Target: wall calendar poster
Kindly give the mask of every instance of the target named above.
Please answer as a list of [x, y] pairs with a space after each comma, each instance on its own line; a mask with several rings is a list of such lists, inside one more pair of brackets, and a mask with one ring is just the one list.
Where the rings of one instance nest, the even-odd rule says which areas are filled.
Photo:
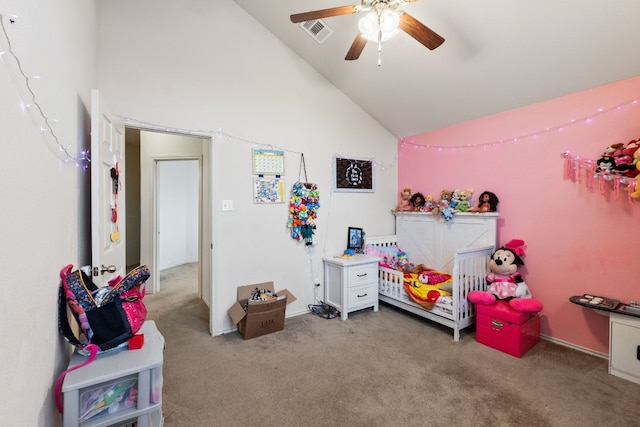
[[279, 177], [265, 177], [262, 176], [254, 178], [254, 203], [257, 204], [280, 203], [284, 203], [284, 180]]
[[277, 150], [257, 149], [253, 149], [253, 175], [284, 175], [284, 151]]

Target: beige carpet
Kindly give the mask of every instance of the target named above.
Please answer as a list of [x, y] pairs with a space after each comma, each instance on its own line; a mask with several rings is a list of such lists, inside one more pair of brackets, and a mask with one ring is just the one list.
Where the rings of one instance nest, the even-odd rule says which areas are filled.
[[283, 331], [244, 341], [237, 332], [215, 337], [208, 335], [208, 309], [198, 298], [192, 285], [181, 283], [181, 278], [191, 276], [178, 268], [171, 273], [171, 284], [163, 287], [166, 291], [146, 298], [149, 314], [165, 337], [163, 411], [166, 426], [518, 426], [640, 426], [640, 385], [607, 374], [607, 360], [543, 341], [519, 359], [476, 342], [473, 329], [463, 331], [461, 342], [454, 343], [449, 329], [382, 304], [378, 313], [368, 309], [350, 315], [348, 320], [326, 319], [310, 314], [287, 319]]

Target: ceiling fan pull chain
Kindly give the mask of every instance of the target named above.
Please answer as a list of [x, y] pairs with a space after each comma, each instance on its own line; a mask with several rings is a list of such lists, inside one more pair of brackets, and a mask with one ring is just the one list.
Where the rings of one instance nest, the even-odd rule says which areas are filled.
[[381, 61], [382, 41], [382, 35], [381, 22], [380, 13], [378, 13], [378, 66], [381, 66]]

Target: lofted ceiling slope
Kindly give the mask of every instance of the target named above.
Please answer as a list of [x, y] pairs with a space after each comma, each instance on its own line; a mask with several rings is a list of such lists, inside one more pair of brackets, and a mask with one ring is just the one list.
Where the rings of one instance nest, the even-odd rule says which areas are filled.
[[317, 42], [289, 18], [291, 14], [361, 3], [357, 0], [234, 0], [237, 4], [397, 137], [410, 136], [561, 96], [631, 77], [640, 74], [640, 0], [419, 0], [403, 5], [402, 9], [446, 39], [436, 50], [430, 51], [404, 32], [382, 44], [381, 66], [378, 66], [377, 43], [368, 42], [357, 61], [344, 61], [345, 56], [357, 33], [357, 23], [363, 12], [326, 18], [323, 22], [334, 32], [322, 43]]

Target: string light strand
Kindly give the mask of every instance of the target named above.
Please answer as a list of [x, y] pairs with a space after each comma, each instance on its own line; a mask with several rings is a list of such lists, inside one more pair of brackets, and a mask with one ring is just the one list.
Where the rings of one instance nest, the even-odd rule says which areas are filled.
[[288, 149], [269, 144], [261, 143], [247, 138], [236, 136], [223, 132], [221, 128], [217, 128], [216, 130], [195, 130], [173, 127], [169, 127], [148, 122], [141, 121], [123, 116], [118, 116], [118, 119], [127, 125], [145, 130], [153, 130], [161, 132], [172, 133], [201, 137], [216, 137], [219, 139], [227, 138], [225, 139], [246, 143], [255, 147], [259, 147], [282, 151], [287, 153], [302, 154], [302, 152]]
[[410, 145], [417, 149], [429, 149], [442, 151], [475, 148], [492, 147], [506, 144], [522, 142], [531, 139], [535, 140], [543, 135], [554, 132], [561, 132], [574, 125], [582, 123], [590, 124], [598, 116], [616, 111], [620, 111], [629, 106], [634, 106], [639, 103], [640, 95], [619, 104], [606, 108], [600, 108], [592, 114], [578, 119], [572, 119], [558, 125], [551, 127], [547, 127], [534, 132], [526, 133], [508, 138], [488, 142], [478, 143], [468, 143], [451, 146], [424, 144], [417, 142], [412, 138], [408, 139], [400, 138], [401, 148]]
[[86, 167], [88, 157], [87, 153], [83, 153], [79, 156], [75, 156], [70, 153], [71, 148], [63, 145], [56, 134], [51, 124], [54, 120], [48, 117], [39, 103], [35, 93], [31, 86], [31, 80], [40, 78], [38, 75], [30, 77], [25, 73], [21, 61], [14, 51], [5, 23], [7, 19], [11, 25], [17, 22], [17, 16], [0, 13], [0, 26], [3, 36], [0, 41], [0, 54], [7, 66], [10, 75], [19, 92], [23, 102], [23, 108], [28, 111], [31, 118], [38, 129], [46, 145], [55, 156], [60, 160], [66, 163], [74, 162], [77, 164], [82, 164]]

